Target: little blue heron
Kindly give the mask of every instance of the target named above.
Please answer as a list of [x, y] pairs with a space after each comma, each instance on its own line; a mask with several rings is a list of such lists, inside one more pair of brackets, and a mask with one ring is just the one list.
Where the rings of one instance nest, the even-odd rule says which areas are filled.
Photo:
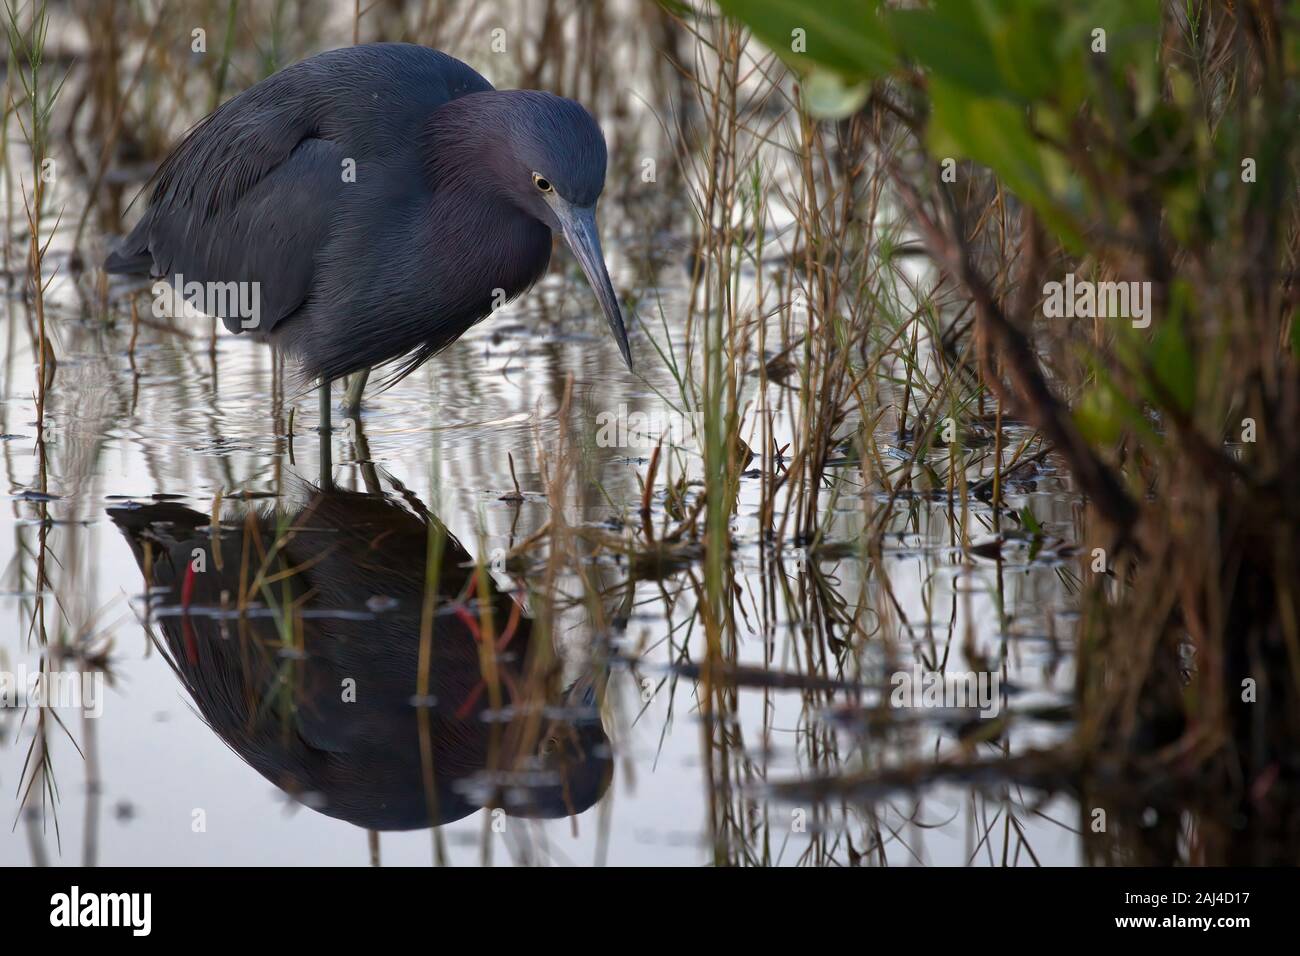
[[444, 53], [412, 44], [377, 43], [323, 52], [270, 76], [223, 104], [189, 133], [158, 169], [143, 218], [104, 264], [108, 272], [152, 276], [186, 289], [208, 290], [200, 310], [219, 317], [230, 331], [268, 340], [298, 362], [304, 381], [321, 381], [321, 430], [329, 429], [329, 385], [337, 377], [356, 374], [348, 393], [349, 412], [355, 413], [370, 368], [393, 362], [395, 382], [465, 333], [474, 324], [536, 282], [547, 271], [554, 233], [565, 237], [591, 284], [629, 369], [632, 363], [623, 318], [601, 251], [594, 209], [604, 184], [607, 152], [601, 128], [582, 105], [546, 92], [496, 89], [469, 66]]

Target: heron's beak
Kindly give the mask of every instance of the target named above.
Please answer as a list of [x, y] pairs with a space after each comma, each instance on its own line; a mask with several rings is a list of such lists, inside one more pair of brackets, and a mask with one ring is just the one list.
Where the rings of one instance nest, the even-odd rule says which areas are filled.
[[632, 363], [627, 335], [619, 304], [604, 261], [596, 223], [594, 207], [579, 207], [556, 208], [565, 238], [578, 260], [599, 301], [606, 318], [628, 368], [632, 371]]

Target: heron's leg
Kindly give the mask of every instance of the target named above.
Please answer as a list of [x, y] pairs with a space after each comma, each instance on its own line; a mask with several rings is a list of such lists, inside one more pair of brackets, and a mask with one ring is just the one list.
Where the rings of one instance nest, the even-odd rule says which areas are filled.
[[370, 374], [370, 369], [366, 368], [356, 373], [349, 378], [348, 385], [343, 404], [343, 412], [350, 417], [357, 417], [360, 409], [362, 395]]
[[374, 462], [371, 456], [367, 438], [364, 432], [362, 421], [357, 413], [350, 414], [352, 436], [358, 464], [367, 493], [374, 495], [382, 495], [382, 489]]
[[331, 382], [323, 378], [319, 387], [319, 437], [320, 483], [323, 489], [332, 485], [332, 444], [331, 409]]

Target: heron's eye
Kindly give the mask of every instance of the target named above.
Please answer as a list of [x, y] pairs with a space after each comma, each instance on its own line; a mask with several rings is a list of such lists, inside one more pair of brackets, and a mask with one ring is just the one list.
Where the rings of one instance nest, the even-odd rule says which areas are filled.
[[544, 193], [549, 193], [553, 191], [553, 186], [548, 180], [536, 173], [533, 173], [532, 177], [534, 184], [538, 190]]

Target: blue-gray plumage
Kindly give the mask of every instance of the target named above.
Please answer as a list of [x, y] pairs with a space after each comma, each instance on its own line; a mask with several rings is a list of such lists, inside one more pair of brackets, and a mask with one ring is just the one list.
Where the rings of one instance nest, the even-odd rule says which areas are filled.
[[441, 52], [410, 44], [382, 43], [328, 51], [284, 69], [226, 102], [193, 130], [160, 166], [144, 216], [106, 263], [106, 270], [205, 283], [259, 283], [259, 324], [246, 330], [233, 310], [220, 316], [230, 330], [263, 336], [298, 361], [303, 376], [325, 381], [394, 361], [401, 376], [452, 342], [505, 301], [522, 293], [546, 272], [554, 233], [565, 236], [590, 281], [625, 360], [632, 365], [622, 316], [601, 254], [594, 209], [604, 183], [607, 150], [598, 124], [580, 104], [542, 91], [498, 91], [470, 67]]

